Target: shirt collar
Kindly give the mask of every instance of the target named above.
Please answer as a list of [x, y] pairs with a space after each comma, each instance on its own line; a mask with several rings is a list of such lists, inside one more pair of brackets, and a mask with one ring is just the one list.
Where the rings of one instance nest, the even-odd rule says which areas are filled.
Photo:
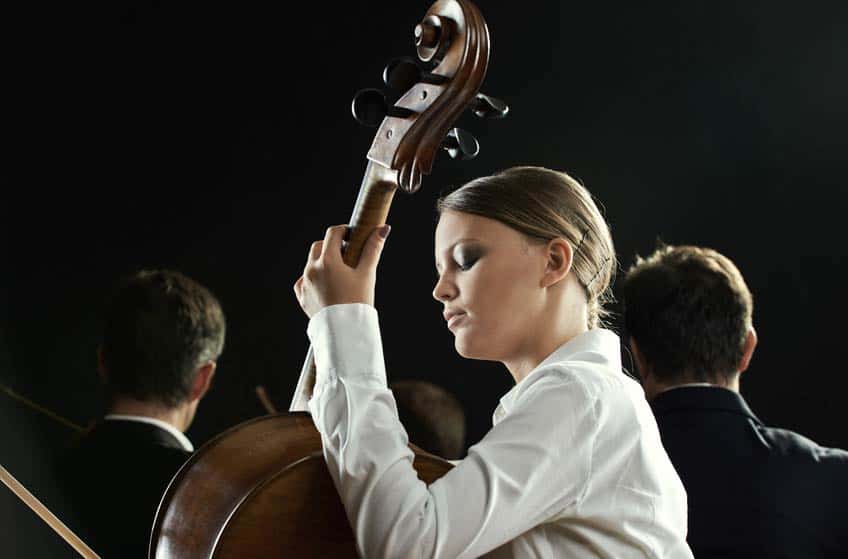
[[569, 361], [580, 361], [594, 363], [617, 371], [621, 371], [621, 358], [619, 337], [613, 332], [607, 329], [597, 328], [581, 333], [557, 348], [518, 383], [514, 386], [501, 398], [500, 402], [493, 415], [493, 423], [496, 424], [504, 418], [514, 406], [516, 398], [527, 381], [545, 367], [553, 364]]
[[116, 414], [109, 414], [103, 418], [106, 420], [132, 421], [154, 425], [164, 430], [176, 438], [182, 448], [188, 452], [194, 452], [194, 447], [188, 438], [180, 431], [170, 424], [161, 420], [149, 417], [143, 416]]
[[686, 383], [673, 386], [664, 389], [658, 392], [658, 394], [666, 391], [671, 390], [678, 388], [697, 387], [706, 387], [717, 386], [713, 384], [706, 382], [698, 382], [694, 383]]
[[656, 414], [663, 414], [678, 411], [705, 410], [730, 412], [749, 417], [758, 423], [762, 423], [751, 410], [740, 393], [725, 388], [713, 385], [706, 386], [677, 386], [664, 391], [656, 395], [650, 402], [651, 407]]

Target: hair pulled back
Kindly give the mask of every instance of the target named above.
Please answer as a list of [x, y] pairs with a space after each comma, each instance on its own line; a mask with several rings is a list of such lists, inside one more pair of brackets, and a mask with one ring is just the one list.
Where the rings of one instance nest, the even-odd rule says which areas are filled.
[[547, 242], [555, 238], [563, 238], [571, 244], [573, 251], [572, 270], [586, 291], [588, 304], [588, 328], [598, 327], [607, 315], [603, 305], [611, 299], [610, 285], [614, 277], [617, 264], [613, 242], [608, 225], [589, 191], [566, 173], [542, 167], [518, 166], [487, 176], [475, 179], [437, 201], [437, 212], [453, 211], [477, 215], [496, 220], [527, 236], [531, 240]]

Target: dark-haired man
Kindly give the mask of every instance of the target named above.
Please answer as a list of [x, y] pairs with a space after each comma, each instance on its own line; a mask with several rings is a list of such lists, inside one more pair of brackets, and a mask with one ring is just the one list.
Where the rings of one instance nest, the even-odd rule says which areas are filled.
[[748, 367], [758, 339], [752, 324], [752, 296], [740, 272], [730, 260], [712, 249], [689, 246], [663, 246], [646, 259], [639, 258], [627, 273], [622, 286], [625, 322], [633, 355], [642, 377], [645, 391], [656, 417], [664, 445], [687, 490], [689, 502], [689, 542], [696, 558], [844, 558], [848, 552], [848, 451], [823, 447], [791, 431], [763, 426], [739, 393], [739, 376]]
[[200, 401], [209, 389], [224, 342], [225, 320], [220, 304], [208, 289], [180, 273], [168, 269], [137, 272], [121, 282], [110, 300], [105, 319], [102, 343], [97, 352], [97, 367], [109, 398], [109, 412], [72, 447], [60, 462], [60, 470], [69, 506], [70, 525], [103, 558], [146, 558], [151, 529], [159, 502], [169, 482], [194, 449], [184, 433], [192, 421]]

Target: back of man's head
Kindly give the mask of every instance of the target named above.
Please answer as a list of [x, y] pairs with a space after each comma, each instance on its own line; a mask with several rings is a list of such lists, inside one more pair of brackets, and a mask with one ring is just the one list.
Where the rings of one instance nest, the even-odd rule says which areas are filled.
[[107, 387], [110, 397], [120, 396], [171, 407], [181, 404], [189, 395], [197, 368], [207, 362], [216, 360], [223, 350], [225, 334], [225, 320], [221, 305], [208, 289], [179, 272], [167, 270], [143, 270], [124, 278], [119, 284], [109, 302], [106, 313], [101, 351], [103, 364], [107, 372]]
[[465, 441], [465, 416], [458, 399], [445, 389], [428, 382], [416, 380], [400, 380], [392, 383], [390, 387], [395, 397], [400, 420], [408, 434], [411, 443], [427, 451], [447, 459], [460, 459], [463, 453]]
[[735, 376], [745, 353], [746, 343], [752, 324], [752, 296], [740, 272], [729, 259], [712, 249], [692, 246], [662, 246], [646, 258], [639, 257], [623, 279], [621, 289], [624, 306], [624, 316], [627, 333], [636, 343], [642, 358], [656, 381], [668, 385], [683, 382], [705, 382], [723, 384]]

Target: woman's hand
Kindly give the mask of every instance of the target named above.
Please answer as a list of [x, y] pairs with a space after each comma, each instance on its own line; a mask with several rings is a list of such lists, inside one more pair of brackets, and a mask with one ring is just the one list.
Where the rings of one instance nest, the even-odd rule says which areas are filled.
[[345, 224], [327, 228], [324, 240], [314, 242], [311, 246], [303, 274], [294, 284], [294, 290], [300, 306], [310, 318], [324, 307], [337, 304], [352, 303], [365, 303], [373, 306], [377, 265], [391, 226], [385, 225], [379, 227], [370, 235], [363, 248], [358, 265], [354, 269], [342, 261], [342, 241], [348, 228]]

